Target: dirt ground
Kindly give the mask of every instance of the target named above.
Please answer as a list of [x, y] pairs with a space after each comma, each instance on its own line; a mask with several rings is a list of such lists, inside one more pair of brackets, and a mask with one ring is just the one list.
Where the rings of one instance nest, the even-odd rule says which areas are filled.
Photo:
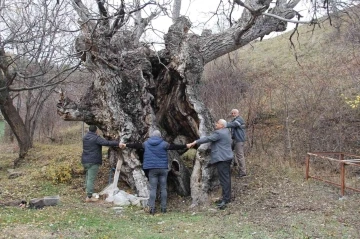
[[[324, 182], [318, 181], [313, 179], [305, 180], [305, 167], [300, 166], [292, 167], [285, 165], [278, 167], [277, 170], [266, 170], [262, 165], [254, 163], [249, 166], [249, 176], [239, 179], [232, 178], [232, 195], [233, 199], [226, 210], [224, 210], [223, 215], [227, 215], [231, 214], [233, 218], [237, 218], [240, 224], [244, 221], [261, 227], [265, 227], [267, 231], [274, 232], [275, 236], [270, 238], [360, 238], [360, 222], [359, 218], [360, 212], [360, 193], [349, 190], [345, 190], [345, 195], [341, 196], [340, 188]], [[186, 206], [189, 202], [184, 204], [176, 200], [176, 196], [172, 195], [173, 198], [169, 200], [174, 208], [179, 211], [179, 205], [183, 205], [181, 210], [193, 211]], [[220, 194], [219, 187], [212, 195], [213, 200], [217, 199]], [[300, 236], [296, 236], [293, 231], [299, 231]], [[340, 175], [334, 175], [336, 178]], [[358, 179], [360, 184], [360, 176]]]

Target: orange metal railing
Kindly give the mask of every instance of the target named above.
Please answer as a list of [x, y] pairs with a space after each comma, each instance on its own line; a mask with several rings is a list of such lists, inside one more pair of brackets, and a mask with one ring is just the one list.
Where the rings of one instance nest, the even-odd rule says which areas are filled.
[[[306, 173], [305, 177], [307, 181], [310, 177], [311, 178], [325, 182], [334, 185], [339, 186], [341, 189], [341, 194], [343, 197], [345, 193], [345, 189], [349, 189], [355, 191], [360, 192], [360, 189], [354, 188], [355, 187], [346, 186], [345, 178], [346, 170], [345, 171], [346, 166], [350, 165], [359, 166], [360, 168], [360, 156], [355, 155], [342, 152], [311, 152], [307, 153], [305, 164], [306, 168]], [[332, 181], [328, 180], [315, 176], [311, 176], [310, 173], [310, 158], [311, 156], [322, 159], [324, 159], [332, 161], [339, 163], [340, 171], [340, 184]], [[335, 158], [328, 157], [328, 155], [337, 155], [338, 157], [337, 159]]]

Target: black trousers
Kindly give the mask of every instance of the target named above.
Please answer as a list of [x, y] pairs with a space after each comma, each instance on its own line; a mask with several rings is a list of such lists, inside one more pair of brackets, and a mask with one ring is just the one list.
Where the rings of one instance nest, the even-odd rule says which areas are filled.
[[229, 203], [231, 199], [231, 170], [230, 166], [231, 164], [231, 160], [227, 161], [221, 161], [217, 163], [216, 164], [217, 169], [219, 177], [220, 184], [222, 188], [222, 200], [226, 202], [227, 203]]

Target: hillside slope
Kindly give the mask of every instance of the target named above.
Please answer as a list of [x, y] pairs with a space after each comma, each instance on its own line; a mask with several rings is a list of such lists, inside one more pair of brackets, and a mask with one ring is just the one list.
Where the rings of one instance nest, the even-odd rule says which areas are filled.
[[273, 38], [254, 42], [227, 56], [206, 66], [204, 90], [206, 92], [203, 97], [207, 105], [217, 117], [223, 117], [233, 108], [238, 108], [248, 125], [249, 132], [248, 149], [254, 148], [257, 152], [249, 152], [256, 154], [260, 151], [282, 157], [301, 160], [307, 151], [344, 151], [354, 153], [360, 153], [359, 147], [360, 137], [359, 108], [351, 106], [351, 102], [355, 102], [360, 91], [360, 44], [355, 35], [360, 24], [352, 25], [348, 22], [343, 22], [338, 29], [329, 25], [329, 21], [325, 21], [321, 26], [301, 26], [292, 38], [292, 44], [289, 39], [292, 32], [288, 32]]

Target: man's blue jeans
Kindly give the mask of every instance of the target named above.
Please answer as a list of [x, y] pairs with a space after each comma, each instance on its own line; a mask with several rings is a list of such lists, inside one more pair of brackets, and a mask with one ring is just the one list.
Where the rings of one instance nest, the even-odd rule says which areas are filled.
[[157, 186], [159, 182], [160, 183], [161, 203], [161, 209], [166, 209], [167, 201], [167, 181], [168, 169], [150, 169], [149, 172], [150, 193], [149, 203], [149, 207], [152, 209], [156, 208], [155, 207], [155, 202], [157, 190]]

